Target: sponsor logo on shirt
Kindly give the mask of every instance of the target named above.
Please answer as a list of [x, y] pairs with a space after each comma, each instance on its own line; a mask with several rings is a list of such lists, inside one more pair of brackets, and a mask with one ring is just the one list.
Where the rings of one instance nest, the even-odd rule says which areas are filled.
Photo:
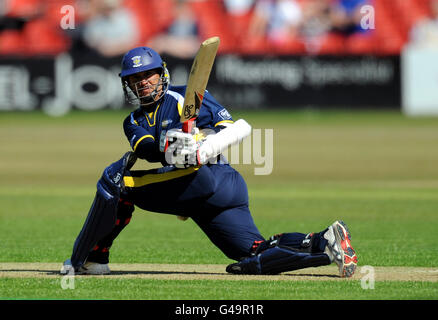
[[219, 117], [223, 120], [227, 120], [232, 118], [229, 112], [225, 109], [222, 110], [218, 113]]

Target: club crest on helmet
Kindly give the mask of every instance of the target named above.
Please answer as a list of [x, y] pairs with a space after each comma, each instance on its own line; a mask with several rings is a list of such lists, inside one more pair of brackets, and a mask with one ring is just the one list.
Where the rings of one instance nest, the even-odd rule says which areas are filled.
[[140, 58], [142, 57], [139, 56], [134, 56], [136, 57], [132, 57], [131, 59], [133, 63], [133, 67], [138, 67], [142, 66]]

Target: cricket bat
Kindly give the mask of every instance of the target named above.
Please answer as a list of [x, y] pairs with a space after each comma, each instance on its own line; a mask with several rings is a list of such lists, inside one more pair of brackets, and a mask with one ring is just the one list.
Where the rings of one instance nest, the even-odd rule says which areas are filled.
[[207, 84], [216, 55], [220, 42], [219, 37], [211, 37], [202, 42], [193, 62], [187, 83], [187, 86], [180, 120], [183, 125], [183, 131], [190, 133], [195, 125], [195, 120], [199, 114]]
[[[195, 120], [199, 114], [202, 102], [212, 68], [220, 42], [219, 37], [211, 37], [202, 42], [193, 62], [187, 83], [183, 107], [181, 113], [180, 122], [183, 123], [183, 131], [188, 133], [192, 132], [192, 129], [195, 125]], [[184, 221], [188, 219], [188, 217], [177, 216], [180, 220]]]

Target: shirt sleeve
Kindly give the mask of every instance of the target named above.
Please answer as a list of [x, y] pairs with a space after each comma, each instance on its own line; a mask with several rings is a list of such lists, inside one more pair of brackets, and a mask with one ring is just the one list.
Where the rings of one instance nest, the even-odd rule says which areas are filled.
[[144, 128], [138, 125], [134, 117], [132, 112], [125, 120], [123, 124], [125, 134], [134, 152], [136, 151], [140, 143], [148, 143], [152, 145], [154, 144], [155, 140], [154, 136]]
[[206, 90], [204, 96], [200, 113], [196, 121], [196, 126], [203, 129], [206, 128], [216, 129], [227, 123], [232, 123], [234, 122], [230, 113]]

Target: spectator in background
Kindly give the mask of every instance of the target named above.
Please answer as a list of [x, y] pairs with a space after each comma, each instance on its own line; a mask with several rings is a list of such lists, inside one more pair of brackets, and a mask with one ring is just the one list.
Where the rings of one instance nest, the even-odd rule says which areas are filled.
[[255, 5], [253, 16], [249, 28], [249, 36], [256, 39], [266, 37], [266, 40], [271, 44], [275, 46], [281, 46], [283, 45], [292, 39], [296, 38], [302, 17], [302, 11], [300, 5], [294, 0], [258, 0]]
[[363, 16], [361, 10], [364, 5], [370, 4], [372, 0], [303, 0], [303, 22], [301, 26], [300, 33], [306, 45], [306, 51], [313, 54], [352, 54], [372, 52], [374, 45], [372, 33], [362, 28], [361, 23]]
[[345, 35], [350, 35], [359, 32], [363, 32], [364, 30], [361, 26], [361, 21], [363, 14], [360, 12], [362, 7], [367, 4], [369, 4], [369, 0], [336, 0], [334, 4], [331, 6], [330, 15], [330, 21], [332, 28], [332, 30], [341, 33]]
[[302, 2], [302, 7], [303, 15], [302, 22], [300, 26], [300, 36], [306, 47], [307, 52], [316, 53], [320, 48], [321, 44], [332, 27], [330, 18], [331, 2], [328, 0], [307, 0]]
[[428, 47], [438, 47], [438, 0], [430, 0], [430, 10], [431, 14], [430, 17], [423, 19], [414, 25], [410, 33], [410, 40], [411, 44], [415, 46]]
[[[364, 13], [360, 10], [366, 5], [372, 5], [374, 0], [337, 0], [331, 11], [332, 37], [334, 43], [336, 46], [338, 40], [338, 51], [343, 50], [338, 53], [355, 54], [362, 54], [373, 53], [378, 45], [374, 36], [373, 29], [363, 27], [361, 22], [364, 17]], [[341, 37], [344, 38], [342, 43]], [[339, 39], [335, 39], [337, 35]]]
[[97, 53], [103, 56], [109, 57], [121, 55], [137, 44], [139, 37], [139, 32], [134, 15], [127, 9], [123, 5], [123, 0], [78, 0], [77, 4], [82, 21], [74, 38], [75, 40], [73, 50], [78, 50], [82, 51], [88, 49]]
[[191, 58], [195, 56], [200, 44], [199, 30], [195, 16], [191, 9], [189, 0], [174, 0], [174, 20], [164, 33], [159, 34], [147, 42], [146, 46], [152, 47], [160, 54], [167, 54], [181, 58]]
[[252, 8], [255, 2], [255, 0], [223, 0], [224, 5], [226, 10], [228, 14], [233, 15], [239, 16], [247, 14]]

